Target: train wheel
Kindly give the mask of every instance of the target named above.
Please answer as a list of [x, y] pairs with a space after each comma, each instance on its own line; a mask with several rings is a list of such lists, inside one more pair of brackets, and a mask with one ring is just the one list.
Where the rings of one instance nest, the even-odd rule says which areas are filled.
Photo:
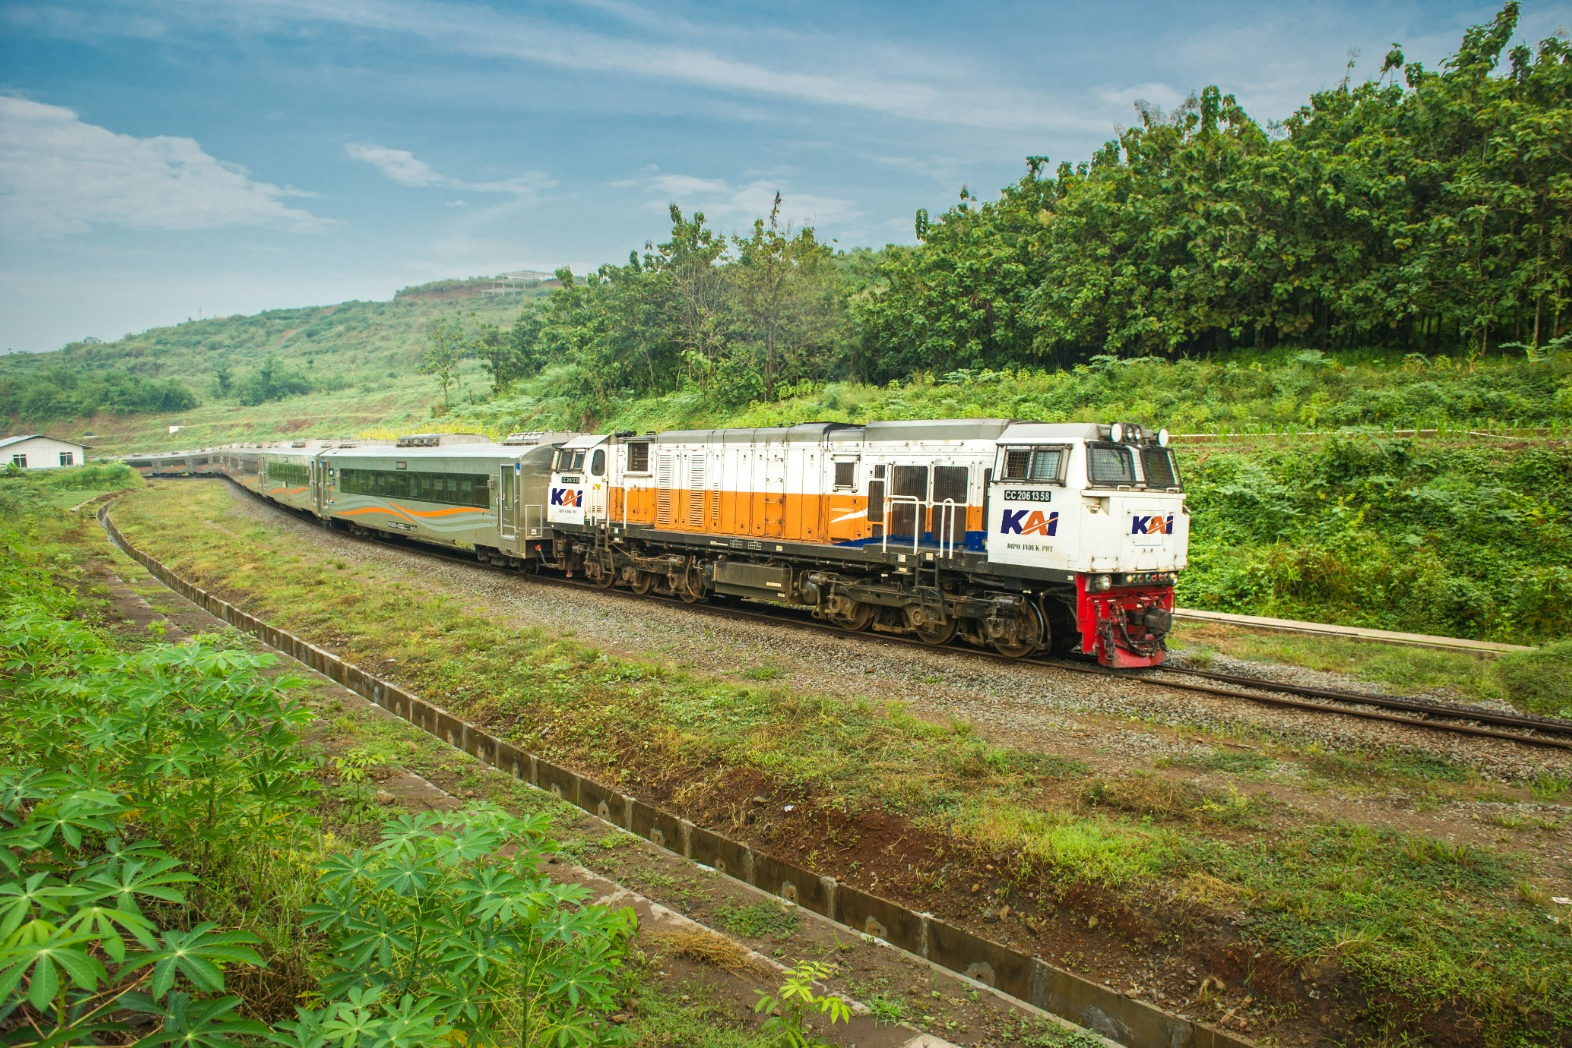
[[862, 632], [872, 624], [878, 609], [873, 605], [858, 603], [853, 603], [849, 610], [835, 613], [830, 616], [831, 621], [842, 628], [850, 632]]
[[1035, 652], [1041, 648], [1046, 637], [1046, 626], [1041, 612], [1035, 604], [1027, 604], [1028, 614], [1023, 617], [1012, 636], [995, 639], [992, 644], [999, 653], [1011, 658], [1022, 658]]
[[956, 635], [959, 625], [959, 619], [947, 619], [939, 623], [929, 623], [913, 629], [913, 634], [926, 644], [937, 646], [949, 643]]
[[633, 592], [640, 595], [646, 595], [651, 592], [655, 584], [656, 576], [649, 572], [639, 571], [631, 585]]
[[601, 588], [606, 589], [614, 588], [617, 578], [616, 571], [602, 566], [599, 574], [594, 578], [594, 582]]

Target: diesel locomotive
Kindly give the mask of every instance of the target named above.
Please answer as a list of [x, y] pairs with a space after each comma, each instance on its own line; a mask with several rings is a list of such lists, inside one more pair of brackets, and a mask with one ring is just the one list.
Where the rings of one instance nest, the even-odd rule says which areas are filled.
[[1016, 658], [1047, 651], [1083, 653], [1110, 667], [1144, 667], [1163, 662], [1177, 574], [1186, 564], [1188, 520], [1180, 477], [1167, 434], [1128, 424], [1047, 424], [995, 418], [612, 434], [519, 434], [502, 443], [452, 443], [440, 436], [402, 438], [395, 444], [312, 442], [215, 448], [173, 456], [135, 456], [134, 463], [148, 473], [223, 473], [257, 494], [358, 534], [387, 533], [472, 550], [482, 562], [590, 579], [600, 586], [666, 594], [694, 603], [722, 594], [799, 606], [848, 630], [905, 633], [937, 646], [959, 638]]

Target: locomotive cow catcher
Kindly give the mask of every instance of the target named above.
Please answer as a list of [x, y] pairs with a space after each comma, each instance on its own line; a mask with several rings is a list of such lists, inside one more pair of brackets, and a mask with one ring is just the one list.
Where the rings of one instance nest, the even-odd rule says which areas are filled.
[[535, 571], [549, 571], [697, 603], [722, 594], [801, 606], [848, 630], [910, 634], [934, 646], [961, 639], [1012, 657], [1078, 651], [1112, 667], [1148, 667], [1163, 662], [1177, 573], [1185, 567], [1188, 525], [1180, 479], [1167, 434], [1127, 424], [1048, 424], [995, 419], [963, 419], [599, 435], [519, 434], [504, 442], [448, 445], [433, 437], [402, 438], [395, 447], [298, 442], [291, 446], [220, 448], [188, 456], [139, 456], [151, 473], [221, 472], [259, 494], [358, 534], [393, 533], [424, 542], [473, 548], [481, 561]]

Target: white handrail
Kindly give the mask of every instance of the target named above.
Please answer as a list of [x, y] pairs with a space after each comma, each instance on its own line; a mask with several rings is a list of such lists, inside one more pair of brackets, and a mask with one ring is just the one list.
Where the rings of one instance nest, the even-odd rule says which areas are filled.
[[940, 526], [937, 532], [936, 536], [940, 554], [947, 557], [953, 556], [954, 546], [954, 537], [953, 533], [958, 505], [953, 499], [947, 498], [941, 503], [937, 504], [941, 510], [940, 517]]
[[923, 508], [923, 501], [915, 496], [885, 496], [884, 500], [882, 523], [881, 552], [888, 552], [889, 525], [892, 506], [898, 504], [910, 504], [914, 507], [913, 536], [913, 554], [918, 551], [921, 530], [920, 523], [916, 518], [917, 512]]
[[955, 539], [953, 533], [954, 523], [963, 507], [953, 499], [948, 498], [940, 503], [925, 501], [915, 496], [885, 496], [881, 524], [881, 552], [887, 553], [890, 528], [891, 506], [911, 504], [914, 509], [912, 548], [914, 554], [919, 552], [923, 521], [917, 516], [922, 510], [936, 508], [940, 510], [936, 539], [939, 555], [950, 557], [954, 555]]

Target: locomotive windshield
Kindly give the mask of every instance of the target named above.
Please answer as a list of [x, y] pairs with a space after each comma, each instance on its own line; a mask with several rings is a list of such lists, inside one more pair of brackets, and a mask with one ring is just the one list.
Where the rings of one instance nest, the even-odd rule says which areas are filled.
[[1162, 447], [1144, 447], [1141, 452], [1141, 466], [1147, 488], [1178, 489], [1180, 485], [1176, 464], [1171, 449]]
[[1093, 444], [1088, 446], [1088, 476], [1092, 486], [1111, 486], [1132, 485], [1136, 483], [1134, 460], [1130, 447], [1119, 445], [1105, 445]]

